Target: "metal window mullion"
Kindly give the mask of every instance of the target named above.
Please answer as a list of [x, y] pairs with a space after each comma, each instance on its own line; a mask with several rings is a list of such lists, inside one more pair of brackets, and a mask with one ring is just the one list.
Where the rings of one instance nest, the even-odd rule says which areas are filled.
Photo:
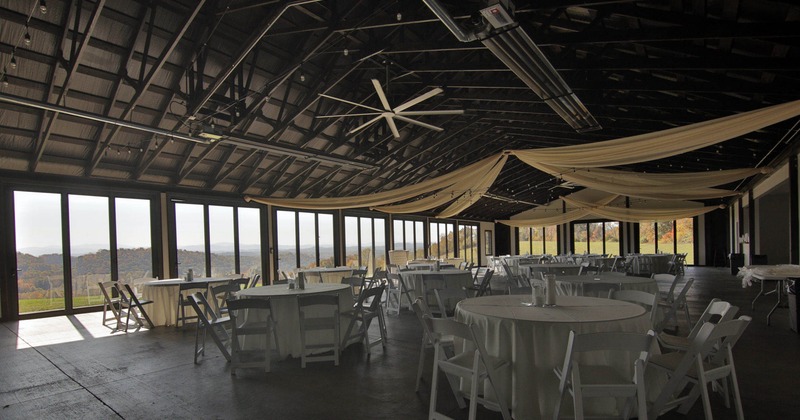
[[63, 278], [64, 276], [63, 285], [65, 312], [71, 315], [73, 308], [72, 291], [72, 276], [70, 235], [68, 193], [61, 193], [61, 213], [62, 235], [62, 246]]
[[233, 210], [233, 219], [234, 251], [234, 273], [241, 273], [240, 258], [239, 228], [239, 220], [238, 215], [239, 207], [234, 205]]
[[119, 272], [118, 253], [116, 221], [116, 208], [115, 197], [111, 196], [112, 197], [107, 197], [108, 199], [109, 234], [110, 267], [111, 281], [119, 281]]
[[203, 204], [203, 208], [204, 220], [203, 224], [204, 226], [204, 238], [205, 260], [205, 272], [206, 276], [211, 277], [211, 258], [210, 235], [209, 204]]

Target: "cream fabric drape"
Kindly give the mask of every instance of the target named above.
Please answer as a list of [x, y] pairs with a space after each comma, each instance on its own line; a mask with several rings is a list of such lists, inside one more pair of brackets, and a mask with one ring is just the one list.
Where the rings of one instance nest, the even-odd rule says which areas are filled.
[[653, 209], [631, 208], [624, 208], [601, 205], [586, 202], [567, 197], [561, 198], [569, 205], [583, 208], [591, 214], [597, 215], [607, 219], [628, 222], [653, 221], [669, 221], [679, 219], [692, 217], [707, 213], [722, 208], [726, 206], [716, 206], [677, 208]]
[[585, 168], [567, 169], [551, 165], [541, 164], [532, 165], [542, 171], [576, 184], [594, 189], [627, 196], [661, 200], [691, 200], [726, 197], [739, 194], [735, 191], [711, 188], [706, 188], [740, 180], [753, 175], [769, 172], [768, 168], [749, 168], [728, 170], [684, 173], [654, 174], [642, 173], [596, 168]]
[[800, 115], [800, 100], [743, 113], [657, 132], [595, 143], [540, 149], [513, 151], [514, 155], [532, 166], [539, 163], [572, 168], [601, 167], [624, 165], [660, 159], [695, 150], [715, 144], [762, 128], [796, 116]]
[[[451, 203], [439, 216], [452, 217], [470, 206], [488, 190], [502, 169], [508, 155], [512, 154], [524, 162], [539, 169], [577, 184], [616, 194], [653, 199], [696, 199], [726, 197], [737, 192], [711, 188], [756, 174], [759, 169], [743, 169], [728, 171], [675, 174], [640, 174], [602, 169], [585, 169], [630, 164], [664, 158], [715, 144], [787, 119], [800, 115], [800, 100], [757, 110], [658, 132], [594, 143], [552, 148], [509, 151], [491, 156], [468, 166], [444, 175], [412, 185], [374, 194], [348, 197], [306, 199], [258, 198], [246, 196], [245, 200], [272, 205], [311, 210], [362, 208], [368, 207], [391, 213], [409, 213], [425, 211]], [[564, 223], [576, 214], [557, 216]], [[402, 204], [396, 204], [417, 197], [425, 197]], [[556, 224], [549, 221], [538, 226]]]
[[424, 211], [453, 201], [455, 201], [437, 216], [443, 218], [455, 216], [478, 200], [494, 182], [502, 169], [508, 157], [502, 153], [493, 165], [486, 165], [463, 177], [457, 182], [448, 188], [438, 191], [435, 195], [407, 203], [390, 206], [375, 207], [371, 209], [389, 213], [411, 213]]
[[447, 188], [460, 180], [471, 177], [477, 172], [481, 173], [485, 172], [495, 164], [502, 154], [497, 154], [447, 174], [409, 186], [373, 194], [347, 197], [298, 199], [284, 198], [258, 197], [245, 196], [245, 201], [254, 201], [262, 204], [289, 207], [298, 209], [319, 210], [360, 208], [385, 205], [409, 199], [417, 196]]
[[579, 206], [580, 208], [568, 210], [564, 213], [549, 216], [545, 215], [541, 217], [507, 220], [497, 220], [496, 222], [505, 224], [514, 227], [544, 227], [568, 223], [572, 221], [580, 219], [591, 214], [590, 206], [605, 206], [609, 204], [619, 197], [618, 195], [610, 195], [610, 196], [600, 199], [595, 203], [588, 206]]

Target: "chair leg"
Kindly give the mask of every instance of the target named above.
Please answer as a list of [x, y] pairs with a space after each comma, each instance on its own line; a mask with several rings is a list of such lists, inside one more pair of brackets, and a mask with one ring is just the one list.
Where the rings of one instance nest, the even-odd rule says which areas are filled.
[[422, 342], [420, 348], [419, 361], [418, 365], [418, 369], [416, 381], [415, 392], [419, 392], [420, 384], [422, 380], [422, 376], [424, 367], [425, 355], [426, 346], [428, 341], [426, 337], [423, 332]]
[[480, 384], [477, 370], [474, 366], [471, 378], [470, 402], [469, 405], [469, 420], [475, 420], [476, 417], [477, 405], [478, 387]]
[[738, 381], [733, 360], [730, 360], [731, 368], [730, 377], [731, 385], [733, 389], [733, 396], [738, 420], [744, 420], [744, 417], [740, 393], [738, 385]]

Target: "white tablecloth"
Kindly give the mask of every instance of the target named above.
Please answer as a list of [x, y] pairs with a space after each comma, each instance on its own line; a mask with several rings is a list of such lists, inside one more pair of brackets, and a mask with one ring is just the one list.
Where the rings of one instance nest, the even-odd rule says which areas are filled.
[[[511, 362], [511, 367], [500, 372], [499, 386], [507, 397], [514, 418], [519, 419], [551, 418], [558, 399], [558, 384], [552, 368], [563, 364], [569, 331], [574, 330], [578, 333], [613, 331], [645, 333], [651, 325], [643, 307], [630, 303], [606, 299], [570, 296], [558, 296], [556, 307], [550, 308], [530, 307], [522, 305], [522, 301], [530, 301], [530, 296], [514, 295], [503, 295], [468, 299], [457, 304], [456, 319], [469, 324], [476, 324], [483, 334], [486, 350], [492, 355]], [[588, 411], [612, 411], [613, 402], [588, 399], [585, 404]], [[619, 357], [626, 360], [611, 359], [610, 363], [632, 376], [633, 358]], [[568, 400], [561, 409], [565, 416], [571, 415], [573, 405]], [[601, 356], [588, 354], [585, 363], [602, 362], [591, 358]], [[485, 390], [490, 396], [492, 391]]]
[[[177, 319], [178, 293], [179, 294], [180, 285], [188, 283], [183, 279], [167, 279], [151, 281], [143, 283], [142, 297], [153, 301], [153, 305], [148, 305], [145, 309], [155, 326], [169, 326], [176, 325]], [[215, 277], [209, 278], [196, 278], [190, 283], [197, 284], [205, 284], [207, 289], [210, 285], [224, 284], [237, 277]], [[187, 316], [195, 316], [194, 308], [186, 307]]]
[[[339, 314], [352, 310], [353, 302], [352, 293], [349, 285], [339, 284], [313, 283], [306, 285], [305, 290], [295, 289], [290, 289], [285, 285], [262, 286], [243, 290], [237, 293], [239, 298], [270, 298], [274, 318], [276, 322], [277, 338], [281, 357], [300, 357], [302, 348], [301, 344], [299, 320], [299, 311], [297, 300], [297, 295], [322, 294], [337, 294], [339, 298]], [[307, 334], [307, 344], [317, 344], [323, 341], [329, 342], [329, 336], [322, 336], [329, 333], [320, 331]], [[345, 334], [349, 323], [349, 318], [340, 316], [340, 334]], [[309, 308], [309, 316], [315, 316], [313, 308]], [[258, 345], [249, 342], [248, 347]]]
[[[418, 296], [426, 296], [426, 291], [436, 288], [461, 289], [463, 287], [468, 287], [472, 285], [473, 279], [471, 271], [455, 269], [443, 269], [439, 271], [422, 270], [404, 271], [401, 274], [406, 283], [413, 286]], [[427, 304], [437, 304], [432, 299]], [[447, 303], [448, 309], [452, 309], [454, 307]]]
[[590, 274], [589, 275], [569, 276], [561, 276], [557, 275], [556, 280], [560, 290], [563, 294], [580, 296], [601, 297], [605, 298], [610, 288], [614, 287], [618, 290], [636, 290], [656, 294], [659, 292], [658, 284], [654, 279], [632, 276], [628, 276], [609, 274], [602, 274], [598, 275]]
[[[744, 288], [752, 285], [752, 280], [760, 280], [764, 278], [772, 280], [784, 279], [788, 277], [800, 277], [800, 265], [782, 264], [784, 265], [751, 265], [739, 268], [738, 277], [742, 278], [742, 287]], [[757, 275], [759, 277], [753, 277]]]

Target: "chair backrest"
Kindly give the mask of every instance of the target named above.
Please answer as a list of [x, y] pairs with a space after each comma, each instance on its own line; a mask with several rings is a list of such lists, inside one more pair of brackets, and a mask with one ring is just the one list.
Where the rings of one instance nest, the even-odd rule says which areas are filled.
[[188, 300], [190, 304], [194, 309], [201, 325], [209, 325], [214, 322], [219, 318], [210, 305], [203, 293], [196, 292], [188, 296]]
[[385, 288], [385, 284], [381, 284], [374, 287], [364, 289], [360, 294], [357, 303], [353, 306], [357, 309], [365, 310], [373, 312], [379, 310], [381, 301]]
[[227, 305], [227, 300], [232, 298], [234, 294], [240, 290], [239, 284], [228, 282], [230, 283], [211, 286], [210, 289], [210, 293], [208, 299], [212, 309], [219, 317]]
[[[638, 304], [644, 307], [650, 312], [651, 325], [655, 328], [656, 322], [658, 295], [636, 290], [622, 290], [610, 289], [608, 295], [609, 299], [621, 300]], [[656, 328], [656, 332], [660, 332], [660, 329]]]
[[425, 322], [424, 317], [426, 316], [432, 318], [433, 316], [431, 310], [425, 302], [421, 297], [417, 297], [413, 303], [412, 302], [412, 307], [418, 319], [422, 325], [424, 334], [429, 343], [433, 345], [434, 337], [427, 322]]
[[651, 277], [653, 279], [657, 282], [670, 282], [670, 288], [666, 298], [671, 301], [675, 290], [676, 286], [680, 281], [679, 277], [676, 275], [661, 273], [663, 274], [652, 274]]
[[255, 274], [250, 281], [250, 282], [247, 287], [250, 288], [254, 287], [261, 286], [261, 275], [259, 274]]
[[[241, 299], [232, 299], [227, 301], [227, 305], [230, 317], [231, 331], [231, 347], [233, 352], [242, 352], [242, 343], [240, 339], [247, 336], [263, 336], [269, 340], [272, 324], [269, 320], [272, 316], [271, 298], [243, 298]], [[268, 322], [250, 322], [246, 320], [241, 311], [248, 310], [247, 317], [251, 319], [266, 319]], [[270, 361], [266, 360], [263, 363], [268, 366]], [[255, 312], [263, 314], [259, 316]]]
[[113, 301], [113, 296], [114, 290], [118, 290], [118, 283], [114, 281], [108, 281], [104, 282], [98, 282], [99, 287], [104, 297], [105, 304], [111, 305]]
[[193, 291], [202, 290], [207, 293], [209, 287], [208, 283], [202, 282], [182, 282], [179, 286], [179, 292], [188, 291]]
[[481, 279], [479, 287], [477, 292], [476, 297], [484, 296], [490, 288], [491, 280], [493, 276], [494, 270], [488, 268], [487, 270]]
[[366, 281], [363, 277], [355, 276], [349, 277], [342, 277], [341, 284], [345, 284], [349, 285], [352, 293], [353, 299], [357, 301], [359, 294], [364, 290]]
[[733, 319], [737, 313], [739, 308], [730, 304], [731, 303], [715, 298], [713, 298], [695, 324], [688, 337], [691, 340], [698, 334], [700, 329], [704, 323], [708, 322], [719, 323], [728, 321]]

